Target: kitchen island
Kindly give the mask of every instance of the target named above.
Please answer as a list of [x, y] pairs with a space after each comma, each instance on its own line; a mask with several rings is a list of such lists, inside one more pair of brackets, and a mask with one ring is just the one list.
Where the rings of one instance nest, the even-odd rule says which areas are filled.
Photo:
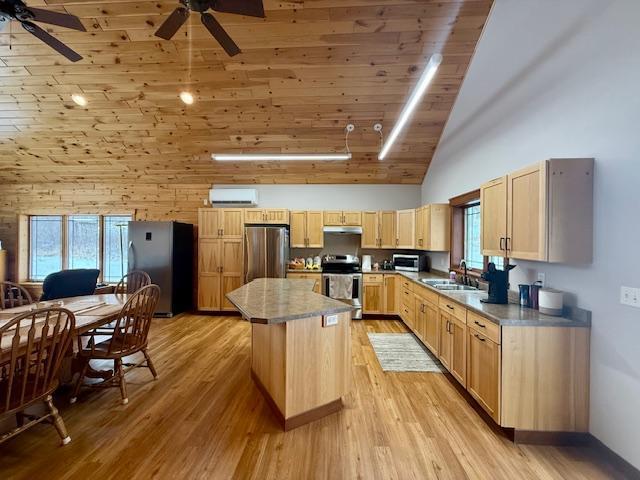
[[251, 375], [275, 413], [284, 430], [292, 429], [342, 409], [342, 398], [349, 389], [351, 374], [351, 349], [350, 328], [352, 307], [344, 303], [313, 292], [314, 280], [262, 278], [255, 280], [227, 294], [227, 298], [252, 325]]

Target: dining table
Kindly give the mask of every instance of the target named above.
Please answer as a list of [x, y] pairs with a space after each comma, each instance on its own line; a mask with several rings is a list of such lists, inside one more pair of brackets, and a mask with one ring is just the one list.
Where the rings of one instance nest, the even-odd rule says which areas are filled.
[[[38, 302], [8, 309], [0, 310], [0, 328], [8, 323], [17, 316], [35, 309], [55, 307], [67, 309], [75, 315], [75, 324], [73, 334], [74, 338], [97, 328], [103, 327], [115, 321], [118, 317], [123, 307], [132, 295], [117, 293], [119, 294], [98, 294], [65, 298], [57, 300]], [[100, 371], [91, 369], [86, 376], [96, 378], [107, 378], [113, 374], [111, 370]], [[2, 358], [6, 355], [11, 355], [11, 349], [6, 349], [7, 345], [0, 345], [0, 365], [8, 359]], [[4, 344], [6, 340], [11, 341], [10, 335], [0, 340]], [[74, 353], [77, 353], [77, 341], [73, 342]], [[72, 365], [71, 370], [75, 370]]]

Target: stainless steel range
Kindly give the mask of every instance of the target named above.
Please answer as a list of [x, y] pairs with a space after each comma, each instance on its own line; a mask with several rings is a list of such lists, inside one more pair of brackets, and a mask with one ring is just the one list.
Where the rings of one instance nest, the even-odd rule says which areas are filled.
[[363, 277], [361, 271], [360, 261], [359, 257], [352, 255], [325, 255], [322, 259], [322, 294], [349, 304], [355, 308], [352, 319], [362, 319], [362, 311]]

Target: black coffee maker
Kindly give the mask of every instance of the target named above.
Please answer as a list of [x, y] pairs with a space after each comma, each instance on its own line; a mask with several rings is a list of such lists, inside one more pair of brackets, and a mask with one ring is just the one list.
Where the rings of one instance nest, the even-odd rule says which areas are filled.
[[509, 272], [510, 270], [516, 267], [516, 265], [507, 265], [505, 270], [498, 270], [493, 262], [490, 262], [487, 267], [487, 271], [482, 273], [481, 278], [485, 280], [489, 283], [488, 294], [488, 299], [481, 299], [481, 302], [485, 303], [500, 304], [508, 304]]

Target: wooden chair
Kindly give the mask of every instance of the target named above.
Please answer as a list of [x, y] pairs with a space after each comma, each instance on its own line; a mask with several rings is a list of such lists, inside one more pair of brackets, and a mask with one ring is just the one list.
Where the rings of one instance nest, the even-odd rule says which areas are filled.
[[134, 293], [141, 288], [151, 284], [151, 279], [149, 275], [143, 271], [138, 270], [130, 272], [122, 278], [116, 286], [115, 293], [123, 293], [130, 294]]
[[[73, 391], [70, 403], [75, 403], [91, 359], [114, 360], [114, 376], [99, 383], [86, 385], [93, 388], [108, 387], [120, 387], [123, 404], [127, 404], [128, 400], [124, 376], [125, 372], [124, 366], [133, 368], [138, 367], [148, 367], [155, 379], [159, 378], [147, 350], [147, 339], [150, 326], [160, 295], [160, 287], [152, 284], [141, 288], [129, 299], [120, 312], [118, 319], [114, 322], [110, 337], [105, 340], [105, 330], [101, 328], [79, 336], [79, 357], [82, 361], [81, 372]], [[123, 358], [134, 354], [142, 351], [146, 361], [138, 364], [123, 364]], [[87, 346], [83, 347], [85, 341]]]
[[[71, 441], [62, 418], [52, 401], [52, 394], [59, 384], [58, 376], [64, 357], [69, 353], [75, 325], [75, 318], [72, 312], [61, 308], [44, 308], [22, 314], [10, 320], [0, 328], [0, 416], [16, 414], [17, 427], [0, 437], [0, 443], [38, 423], [48, 420], [56, 429], [64, 446]], [[41, 417], [24, 413], [25, 409], [41, 401], [45, 404], [47, 413]]]
[[0, 282], [0, 309], [2, 310], [29, 304], [34, 303], [28, 291], [21, 285], [8, 281]]

